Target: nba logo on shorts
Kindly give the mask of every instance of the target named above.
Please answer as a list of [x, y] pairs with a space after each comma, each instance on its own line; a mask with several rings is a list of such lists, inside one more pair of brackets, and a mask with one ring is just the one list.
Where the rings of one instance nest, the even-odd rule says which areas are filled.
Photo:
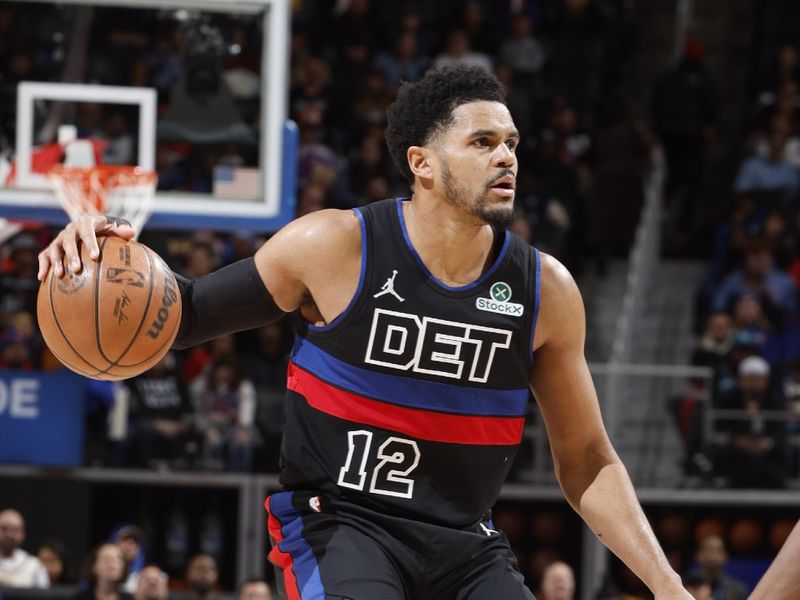
[[320, 498], [319, 496], [315, 496], [309, 499], [309, 505], [312, 510], [316, 512], [321, 512], [321, 503]]

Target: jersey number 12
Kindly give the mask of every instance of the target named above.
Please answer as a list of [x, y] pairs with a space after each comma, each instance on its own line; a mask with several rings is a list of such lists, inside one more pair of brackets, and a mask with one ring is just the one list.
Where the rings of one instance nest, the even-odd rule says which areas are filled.
[[[420, 453], [416, 441], [395, 437], [390, 437], [378, 447], [376, 457], [378, 461], [373, 470], [368, 489], [369, 493], [405, 498], [413, 497], [414, 480], [407, 476], [419, 465]], [[366, 467], [372, 443], [373, 432], [364, 430], [348, 431], [348, 452], [345, 464], [339, 471], [338, 485], [363, 491], [368, 475]]]

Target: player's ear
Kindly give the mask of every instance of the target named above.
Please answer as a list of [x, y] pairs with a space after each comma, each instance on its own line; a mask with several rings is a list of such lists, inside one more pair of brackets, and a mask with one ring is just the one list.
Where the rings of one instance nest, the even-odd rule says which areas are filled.
[[430, 151], [426, 148], [421, 146], [409, 146], [407, 153], [407, 159], [411, 172], [418, 178], [423, 180], [433, 178], [433, 172]]

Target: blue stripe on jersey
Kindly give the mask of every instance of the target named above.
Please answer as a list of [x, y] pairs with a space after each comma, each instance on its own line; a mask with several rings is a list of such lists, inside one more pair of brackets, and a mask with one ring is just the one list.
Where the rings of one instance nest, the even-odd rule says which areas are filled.
[[330, 329], [338, 325], [345, 316], [350, 312], [361, 293], [365, 278], [366, 265], [367, 261], [367, 235], [365, 221], [364, 217], [359, 209], [352, 209], [359, 219], [361, 232], [361, 262], [359, 280], [357, 289], [344, 311], [337, 316], [332, 322], [323, 326], [319, 326], [308, 323], [309, 329], [322, 332]]
[[532, 321], [531, 337], [529, 346], [531, 366], [533, 364], [534, 356], [533, 346], [534, 340], [540, 305], [540, 284], [541, 262], [541, 256], [538, 249], [534, 248], [536, 260], [535, 288], [534, 311]]
[[270, 496], [270, 511], [281, 525], [281, 532], [285, 537], [278, 544], [280, 550], [289, 554], [292, 558], [292, 568], [295, 574], [299, 590], [303, 599], [322, 599], [326, 594], [321, 580], [318, 563], [312, 549], [303, 536], [303, 523], [300, 511], [294, 508], [292, 502], [293, 492], [278, 492]]
[[495, 272], [502, 262], [510, 245], [511, 236], [507, 230], [503, 232], [505, 239], [501, 250], [493, 264], [483, 275], [473, 282], [467, 285], [454, 287], [447, 285], [441, 281], [431, 273], [418, 254], [411, 241], [407, 230], [402, 208], [403, 200], [398, 198], [396, 201], [399, 220], [403, 235], [408, 248], [423, 271], [431, 280], [441, 287], [449, 291], [464, 291], [475, 287], [483, 283]]
[[298, 335], [292, 353], [293, 362], [322, 380], [344, 390], [373, 399], [403, 406], [428, 410], [466, 415], [517, 417], [526, 415], [528, 392], [527, 388], [506, 390], [456, 385], [382, 373], [353, 366], [332, 356], [305, 338]]

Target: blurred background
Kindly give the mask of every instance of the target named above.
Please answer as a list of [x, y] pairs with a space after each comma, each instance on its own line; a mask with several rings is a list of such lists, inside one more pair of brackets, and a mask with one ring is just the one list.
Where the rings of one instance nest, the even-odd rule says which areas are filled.
[[[522, 135], [514, 232], [567, 264], [579, 283], [588, 312], [587, 352], [610, 434], [669, 559], [697, 598], [744, 599], [800, 517], [800, 132], [799, 4], [790, 0], [462, 0], [458, 1], [294, 0], [288, 4], [286, 117], [297, 124], [299, 137], [290, 207], [293, 217], [330, 207], [349, 208], [410, 192], [391, 162], [383, 140], [386, 112], [402, 81], [417, 81], [430, 67], [472, 63], [493, 72], [503, 84], [509, 108]], [[152, 371], [119, 383], [89, 381], [67, 374], [44, 345], [36, 326], [36, 256], [59, 229], [51, 223], [19, 218], [3, 223], [0, 264], [0, 598], [97, 597], [99, 555], [119, 552], [127, 573], [140, 574], [145, 563], [155, 563], [170, 582], [158, 594], [202, 600], [237, 596], [245, 579], [272, 580], [262, 501], [276, 487], [287, 357], [292, 341], [292, 319], [167, 355]], [[168, 7], [112, 2], [51, 3], [0, 1], [0, 189], [13, 195], [18, 82], [70, 82], [155, 88], [158, 120], [154, 152], [159, 191], [220, 198], [220, 168], [261, 169], [264, 69], [269, 46], [261, 12], [214, 11], [214, 2], [180, 2]], [[523, 444], [493, 520], [508, 535], [528, 584], [539, 598], [650, 599], [636, 577], [606, 553], [563, 499], [555, 481], [544, 431], [533, 398]], [[178, 272], [193, 278], [250, 255], [274, 232], [160, 224], [139, 236]], [[53, 113], [68, 114], [80, 137], [92, 138], [105, 164], [135, 164], [140, 117], [132, 107], [95, 101], [63, 106], [42, 102], [35, 104], [34, 142], [54, 143]], [[18, 547], [43, 559], [50, 576], [16, 588], [2, 559]], [[58, 404], [61, 412], [34, 437], [23, 428], [39, 416], [37, 402]]]

